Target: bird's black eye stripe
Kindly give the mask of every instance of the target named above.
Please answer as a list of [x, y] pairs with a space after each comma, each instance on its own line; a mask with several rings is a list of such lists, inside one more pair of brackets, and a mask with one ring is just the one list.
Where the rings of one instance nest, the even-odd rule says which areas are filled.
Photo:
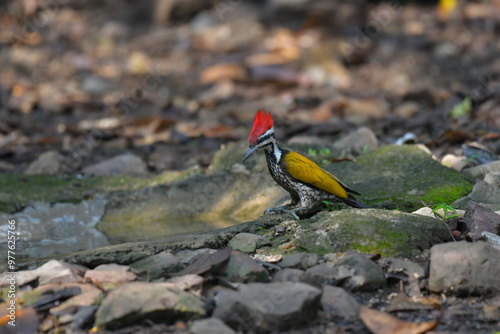
[[266, 141], [266, 140], [270, 139], [273, 135], [274, 134], [269, 134], [261, 138], [260, 137], [258, 141], [259, 143], [259, 144]]

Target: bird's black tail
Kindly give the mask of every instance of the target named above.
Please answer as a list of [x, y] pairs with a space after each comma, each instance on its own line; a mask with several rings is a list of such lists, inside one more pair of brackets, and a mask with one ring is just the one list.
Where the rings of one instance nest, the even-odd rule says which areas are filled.
[[355, 198], [353, 196], [349, 195], [350, 196], [346, 199], [342, 199], [343, 202], [350, 206], [355, 208], [366, 209], [370, 208], [370, 207], [363, 203], [359, 201]]

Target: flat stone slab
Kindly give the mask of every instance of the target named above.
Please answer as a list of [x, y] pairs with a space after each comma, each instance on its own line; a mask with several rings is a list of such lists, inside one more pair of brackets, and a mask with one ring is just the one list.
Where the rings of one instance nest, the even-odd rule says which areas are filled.
[[500, 294], [500, 251], [489, 244], [485, 242], [479, 242], [469, 243], [464, 241], [437, 245], [431, 248], [429, 289], [434, 292], [459, 295], [480, 294], [482, 295], [491, 293], [496, 294]]

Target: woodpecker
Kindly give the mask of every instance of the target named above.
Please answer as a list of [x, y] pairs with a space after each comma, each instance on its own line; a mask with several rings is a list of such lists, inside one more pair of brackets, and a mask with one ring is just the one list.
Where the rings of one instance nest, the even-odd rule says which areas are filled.
[[268, 213], [273, 211], [280, 212], [288, 212], [298, 219], [298, 215], [303, 216], [315, 211], [326, 201], [341, 201], [354, 208], [370, 208], [359, 201], [351, 194], [360, 195], [359, 193], [346, 187], [338, 178], [323, 169], [307, 158], [293, 151], [282, 149], [278, 146], [274, 134], [273, 120], [270, 112], [259, 110], [255, 118], [249, 138], [249, 150], [243, 158], [243, 162], [259, 151], [264, 150], [269, 171], [274, 180], [291, 195], [291, 203], [278, 208], [270, 208], [264, 212]]

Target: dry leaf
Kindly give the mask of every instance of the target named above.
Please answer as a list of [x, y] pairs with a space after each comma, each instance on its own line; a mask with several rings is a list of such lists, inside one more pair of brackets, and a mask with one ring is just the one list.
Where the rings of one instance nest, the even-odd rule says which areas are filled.
[[244, 81], [247, 77], [247, 73], [245, 69], [241, 66], [237, 64], [219, 64], [206, 68], [200, 75], [200, 82], [203, 84], [207, 84], [214, 83], [219, 81], [226, 80]]
[[386, 313], [371, 309], [363, 305], [360, 307], [360, 316], [364, 324], [375, 334], [417, 334], [424, 333], [438, 326], [439, 320], [435, 320], [421, 323], [411, 323], [399, 319]]
[[441, 304], [439, 300], [434, 296], [424, 297], [410, 297], [403, 293], [399, 293], [396, 297], [392, 299], [390, 305], [387, 310], [388, 312], [401, 311], [416, 310], [420, 310], [441, 309]]

